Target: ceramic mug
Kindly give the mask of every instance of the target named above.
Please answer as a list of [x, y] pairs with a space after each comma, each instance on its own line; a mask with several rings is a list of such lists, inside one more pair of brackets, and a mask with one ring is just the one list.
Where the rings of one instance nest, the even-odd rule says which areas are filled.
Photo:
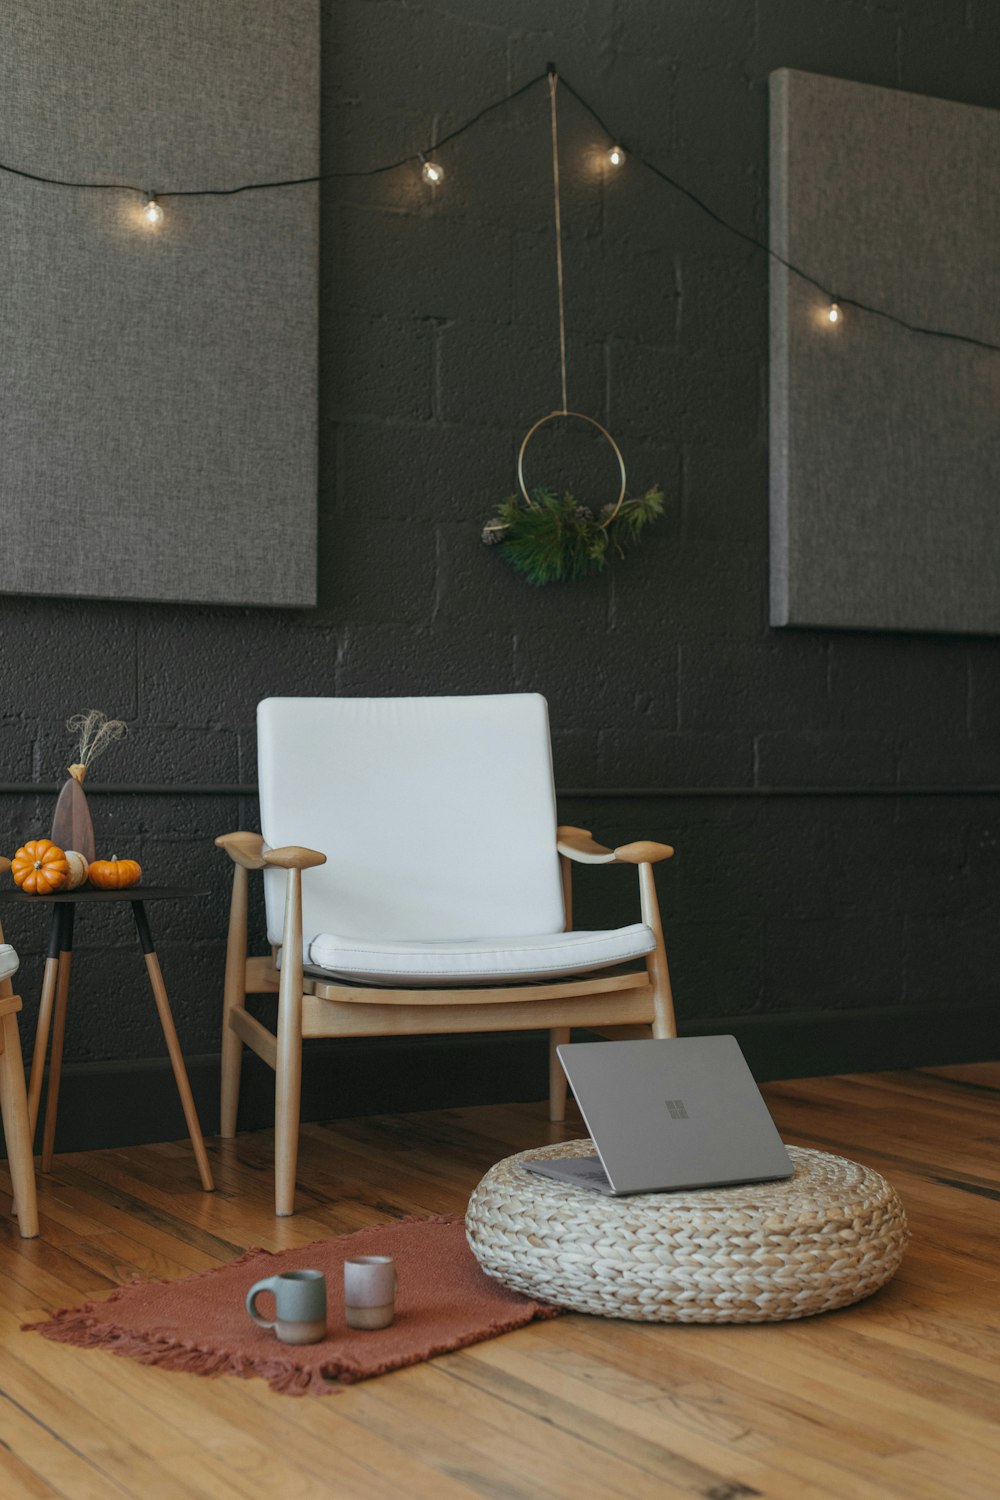
[[398, 1282], [393, 1258], [386, 1256], [364, 1256], [346, 1260], [344, 1266], [345, 1319], [350, 1328], [372, 1330], [384, 1328], [393, 1323]]
[[[285, 1272], [256, 1282], [246, 1294], [246, 1307], [250, 1318], [262, 1328], [274, 1329], [279, 1340], [285, 1343], [300, 1345], [318, 1342], [325, 1338], [327, 1329], [326, 1284], [324, 1274], [318, 1270], [305, 1269]], [[267, 1320], [257, 1313], [256, 1299], [264, 1291], [270, 1291], [275, 1297], [275, 1320]]]

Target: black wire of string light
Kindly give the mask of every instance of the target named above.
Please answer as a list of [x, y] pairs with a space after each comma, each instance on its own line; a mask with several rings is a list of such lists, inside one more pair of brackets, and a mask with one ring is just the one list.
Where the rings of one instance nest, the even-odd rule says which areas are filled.
[[[427, 167], [429, 155], [464, 135], [488, 116], [525, 95], [555, 74], [564, 88], [614, 144], [613, 149], [631, 156], [648, 172], [683, 197], [724, 229], [770, 258], [829, 299], [832, 311], [844, 305], [884, 320], [911, 333], [962, 343], [993, 352], [1000, 352], [1000, 344], [951, 330], [915, 323], [885, 309], [832, 289], [808, 272], [783, 256], [766, 242], [738, 227], [710, 206], [703, 198], [610, 130], [598, 110], [550, 63], [547, 69], [481, 110], [431, 145], [375, 167], [334, 171], [300, 177], [245, 183], [225, 188], [168, 189], [156, 190], [131, 183], [112, 183], [69, 180], [35, 173], [0, 161], [0, 171], [37, 183], [80, 190], [108, 190], [138, 193], [146, 199], [147, 211], [156, 210], [152, 220], [159, 217], [158, 200], [186, 197], [233, 196], [248, 192], [279, 189], [345, 179], [364, 179], [386, 174], [417, 162]], [[439, 182], [444, 173], [427, 180]]]
[[549, 75], [542, 71], [508, 94], [486, 106], [469, 119], [431, 145], [387, 163], [370, 168], [333, 171], [307, 176], [246, 183], [226, 188], [174, 189], [155, 190], [132, 183], [101, 183], [67, 180], [35, 173], [0, 162], [0, 170], [33, 181], [67, 188], [126, 191], [161, 200], [169, 198], [212, 196], [232, 196], [252, 191], [276, 189], [324, 182], [338, 179], [374, 177], [388, 173], [415, 162], [422, 162], [433, 152], [450, 143], [471, 129], [487, 116], [525, 94]]
[[693, 203], [698, 209], [728, 231], [768, 256], [831, 299], [833, 305], [846, 305], [887, 320], [911, 332], [967, 343], [980, 348], [1000, 352], [1000, 345], [965, 334], [916, 324], [883, 309], [843, 294], [833, 292], [815, 277], [784, 257], [765, 242], [729, 222], [690, 189], [626, 143], [611, 131], [596, 110], [561, 74], [560, 80], [564, 88], [591, 117], [603, 132], [624, 152], [633, 157], [652, 174]]

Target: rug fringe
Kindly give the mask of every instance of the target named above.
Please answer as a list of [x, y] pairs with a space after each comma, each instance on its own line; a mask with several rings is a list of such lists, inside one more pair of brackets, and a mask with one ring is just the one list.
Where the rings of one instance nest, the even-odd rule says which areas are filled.
[[[340, 1387], [446, 1354], [523, 1327], [525, 1323], [516, 1319], [503, 1320], [468, 1336], [442, 1342], [402, 1363], [396, 1361], [362, 1369], [354, 1363], [338, 1358], [335, 1354], [318, 1370], [309, 1370], [287, 1359], [272, 1357], [256, 1359], [132, 1332], [113, 1324], [104, 1323], [81, 1309], [62, 1309], [43, 1321], [21, 1325], [23, 1331], [36, 1331], [51, 1340], [83, 1348], [99, 1348], [145, 1365], [211, 1377], [231, 1375], [241, 1378], [262, 1377], [274, 1392], [292, 1395], [332, 1395]], [[533, 1320], [546, 1320], [560, 1316], [561, 1309], [538, 1303]]]
[[128, 1331], [116, 1325], [103, 1323], [79, 1310], [63, 1309], [47, 1320], [22, 1325], [23, 1331], [36, 1331], [49, 1339], [82, 1348], [98, 1348], [145, 1365], [211, 1377], [231, 1375], [246, 1379], [260, 1376], [276, 1392], [297, 1395], [333, 1393], [346, 1373], [335, 1356], [318, 1371], [311, 1371], [280, 1357], [256, 1359]]

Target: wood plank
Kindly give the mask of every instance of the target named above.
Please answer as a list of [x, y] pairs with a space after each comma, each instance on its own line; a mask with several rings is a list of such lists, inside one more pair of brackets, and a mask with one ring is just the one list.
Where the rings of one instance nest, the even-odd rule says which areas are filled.
[[891, 1286], [862, 1305], [797, 1323], [738, 1327], [659, 1326], [573, 1316], [529, 1328], [320, 1400], [277, 1397], [260, 1381], [175, 1374], [20, 1333], [20, 1322], [81, 1301], [97, 1299], [134, 1274], [173, 1277], [227, 1263], [253, 1243], [278, 1250], [401, 1215], [462, 1212], [470, 1189], [493, 1161], [516, 1150], [585, 1133], [572, 1103], [565, 1125], [549, 1125], [543, 1102], [331, 1122], [302, 1128], [296, 1216], [274, 1219], [271, 1132], [207, 1142], [218, 1191], [201, 1193], [185, 1142], [58, 1157], [40, 1192], [40, 1239], [22, 1242], [15, 1222], [0, 1218], [0, 1493], [21, 1500], [268, 1500], [276, 1494], [347, 1500], [659, 1500], [760, 1496], [779, 1500], [993, 1500], [1000, 1457], [1000, 1241], [999, 1064], [767, 1084], [765, 1091], [784, 1138], [866, 1161], [893, 1181], [906, 1204], [913, 1241]]

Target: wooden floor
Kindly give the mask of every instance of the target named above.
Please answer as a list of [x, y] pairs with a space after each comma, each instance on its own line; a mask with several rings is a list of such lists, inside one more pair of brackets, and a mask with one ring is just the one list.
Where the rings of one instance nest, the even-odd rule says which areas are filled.
[[260, 1381], [166, 1373], [106, 1354], [60, 1346], [18, 1329], [21, 1322], [95, 1296], [138, 1274], [171, 1278], [224, 1263], [252, 1243], [279, 1249], [396, 1216], [459, 1211], [486, 1166], [512, 1150], [582, 1132], [547, 1125], [541, 1106], [494, 1107], [344, 1122], [306, 1129], [296, 1218], [274, 1220], [269, 1135], [210, 1144], [219, 1192], [202, 1195], [188, 1147], [169, 1145], [63, 1156], [41, 1188], [42, 1239], [22, 1243], [6, 1214], [0, 1226], [0, 1493], [4, 1500], [58, 1495], [77, 1500], [224, 1500], [331, 1497], [527, 1500], [663, 1500], [667, 1497], [856, 1497], [860, 1500], [996, 1500], [1000, 1487], [1000, 1065], [978, 1065], [769, 1085], [765, 1092], [786, 1141], [843, 1152], [884, 1172], [904, 1197], [914, 1239], [897, 1279], [867, 1304], [798, 1323], [728, 1328], [640, 1325], [569, 1315], [318, 1400], [274, 1396]]

